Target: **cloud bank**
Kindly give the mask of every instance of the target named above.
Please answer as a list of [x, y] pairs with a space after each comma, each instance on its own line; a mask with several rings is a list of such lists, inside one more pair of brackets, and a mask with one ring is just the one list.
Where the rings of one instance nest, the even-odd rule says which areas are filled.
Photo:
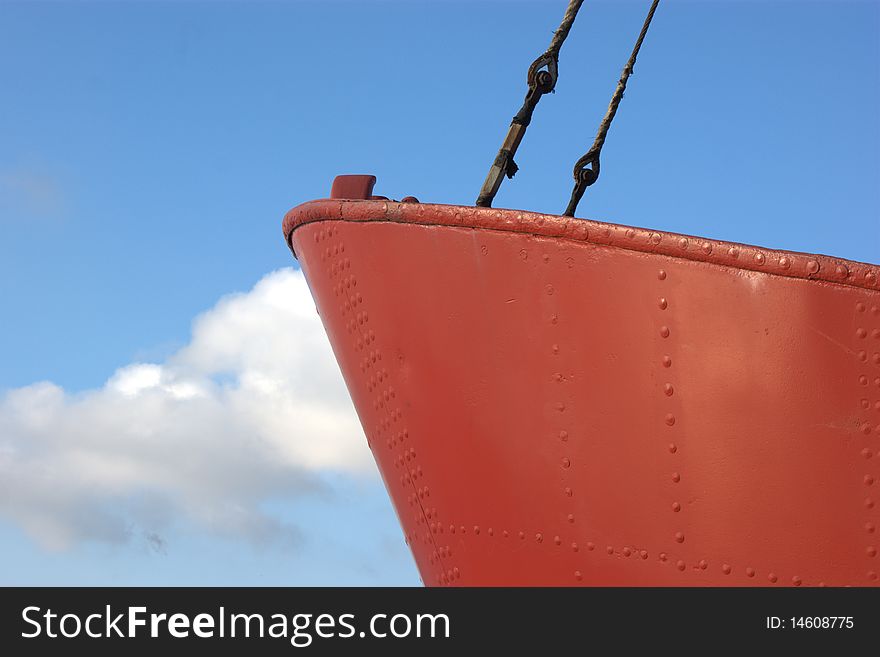
[[164, 532], [176, 525], [194, 525], [219, 535], [242, 536], [255, 542], [298, 541], [299, 530], [263, 509], [268, 503], [308, 495], [333, 494], [323, 485], [321, 475], [330, 472], [358, 476], [374, 472], [369, 450], [301, 272], [285, 268], [265, 276], [250, 292], [225, 297], [194, 321], [190, 342], [162, 363], [133, 363], [116, 371], [101, 388], [72, 394], [47, 381], [11, 390], [0, 396], [0, 515], [14, 522], [46, 548], [63, 549], [83, 540], [122, 544], [136, 538], [158, 550], [164, 550]]

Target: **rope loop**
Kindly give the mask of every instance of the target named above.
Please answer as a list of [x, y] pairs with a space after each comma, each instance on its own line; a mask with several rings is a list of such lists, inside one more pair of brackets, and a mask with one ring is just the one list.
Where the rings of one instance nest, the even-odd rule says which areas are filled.
[[648, 13], [629, 59], [624, 67], [606, 113], [600, 124], [593, 144], [588, 152], [575, 163], [574, 170], [575, 185], [568, 204], [564, 213], [565, 216], [574, 216], [577, 206], [585, 192], [587, 187], [595, 183], [599, 175], [599, 158], [609, 130], [625, 91], [628, 79], [633, 72], [636, 59], [660, 0], [653, 0]]

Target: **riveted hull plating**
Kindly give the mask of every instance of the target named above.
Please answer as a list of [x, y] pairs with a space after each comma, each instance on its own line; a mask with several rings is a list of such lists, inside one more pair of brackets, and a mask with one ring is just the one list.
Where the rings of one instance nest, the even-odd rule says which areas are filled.
[[285, 233], [304, 271], [354, 403], [424, 582], [429, 585], [877, 585], [880, 482], [880, 297], [877, 266], [614, 225], [506, 210], [326, 199], [297, 207], [285, 217]]

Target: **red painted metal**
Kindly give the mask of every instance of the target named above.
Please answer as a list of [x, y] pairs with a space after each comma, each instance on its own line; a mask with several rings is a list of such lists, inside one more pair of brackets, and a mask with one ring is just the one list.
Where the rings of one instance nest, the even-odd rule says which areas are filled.
[[376, 177], [372, 175], [341, 175], [335, 177], [331, 189], [330, 199], [360, 199], [365, 200], [371, 198], [373, 189], [376, 182]]
[[426, 585], [878, 585], [880, 505], [880, 266], [821, 256], [787, 252], [631, 227], [511, 210], [366, 200], [319, 200], [292, 209], [284, 219], [284, 232], [304, 271], [374, 455]]

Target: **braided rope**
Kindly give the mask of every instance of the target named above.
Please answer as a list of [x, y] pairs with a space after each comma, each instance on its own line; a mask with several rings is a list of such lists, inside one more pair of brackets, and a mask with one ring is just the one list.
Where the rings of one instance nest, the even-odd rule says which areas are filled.
[[653, 0], [652, 4], [631, 54], [623, 70], [611, 100], [607, 111], [599, 126], [594, 142], [588, 152], [575, 163], [573, 173], [575, 184], [569, 203], [564, 213], [565, 216], [573, 216], [577, 206], [587, 187], [591, 185], [597, 180], [600, 170], [600, 154], [609, 130], [625, 91], [628, 79], [633, 71], [637, 56], [644, 40], [658, 4], [660, 0]]

